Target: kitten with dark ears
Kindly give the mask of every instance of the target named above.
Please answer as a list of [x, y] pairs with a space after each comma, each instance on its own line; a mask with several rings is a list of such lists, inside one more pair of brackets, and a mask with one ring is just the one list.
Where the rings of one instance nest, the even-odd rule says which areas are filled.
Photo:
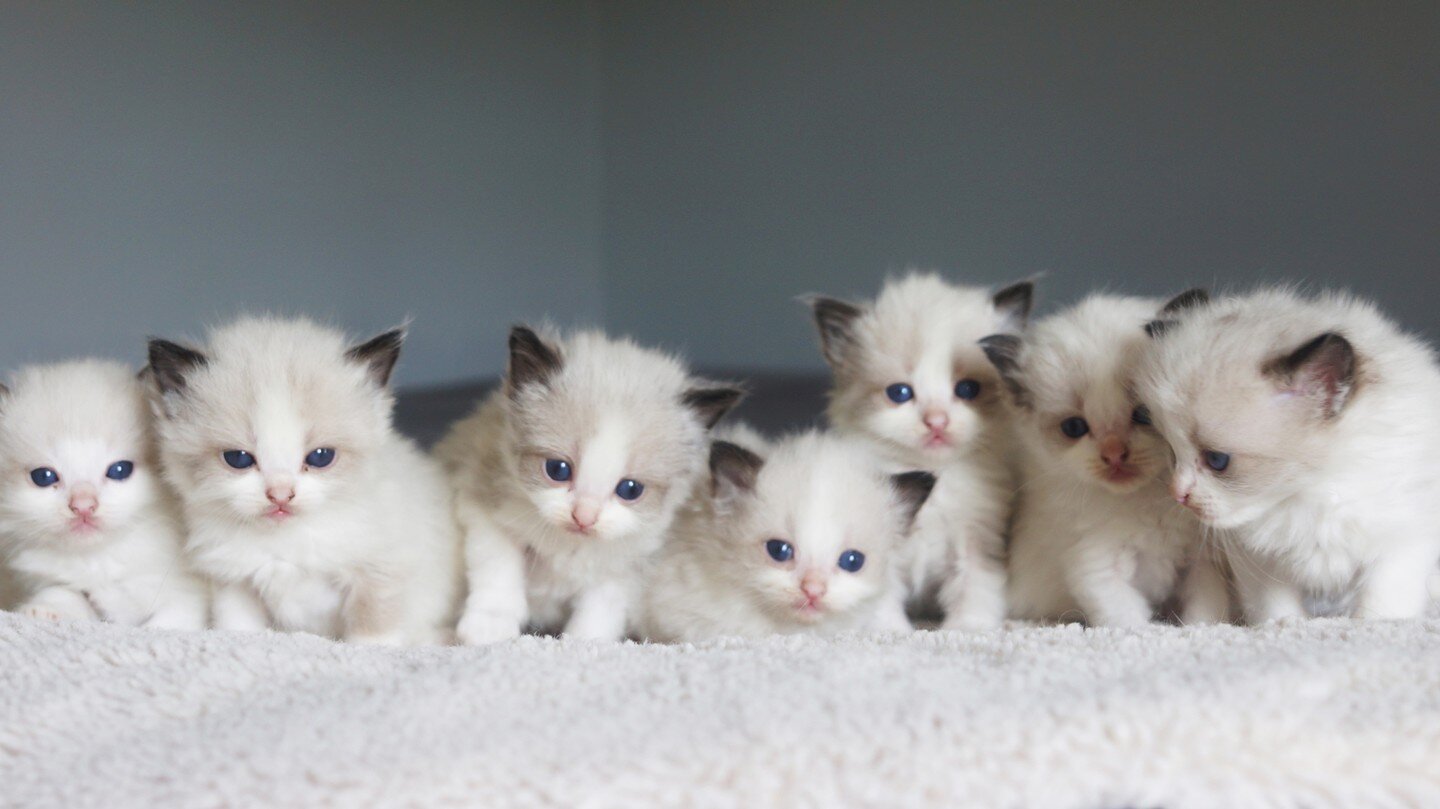
[[212, 332], [203, 350], [157, 339], [149, 343], [150, 368], [164, 468], [182, 501], [190, 532], [186, 550], [193, 564], [217, 582], [213, 611], [217, 628], [238, 630], [283, 629], [372, 643], [413, 644], [447, 641], [459, 597], [459, 541], [449, 488], [440, 467], [392, 428], [393, 397], [388, 384], [404, 338], [400, 329], [351, 346], [339, 332], [302, 319], [246, 318]]
[[1440, 529], [1433, 510], [1440, 499], [1440, 429], [1434, 415], [1440, 404], [1440, 375], [1431, 348], [1400, 330], [1368, 303], [1337, 292], [1307, 298], [1285, 289], [1269, 289], [1195, 305], [1155, 321], [1149, 329], [1154, 337], [1137, 373], [1137, 392], [1174, 452], [1172, 495], [1212, 528], [1226, 530], [1228, 556], [1247, 620], [1257, 622], [1306, 614], [1307, 597], [1351, 601], [1356, 618], [1407, 618], [1421, 615], [1427, 603], [1426, 581], [1440, 556]]
[[517, 325], [509, 336], [509, 362], [503, 386], [451, 431], [435, 451], [450, 471], [457, 493], [457, 513], [464, 532], [470, 590], [457, 634], [464, 643], [483, 644], [517, 636], [523, 629], [562, 630], [568, 636], [595, 639], [622, 639], [649, 557], [659, 549], [677, 509], [685, 502], [704, 467], [709, 429], [742, 398], [742, 390], [693, 378], [676, 358], [592, 331], [562, 339]]
[[997, 373], [979, 343], [987, 335], [1020, 333], [1030, 312], [1034, 285], [1026, 280], [996, 292], [950, 284], [932, 274], [915, 274], [887, 283], [874, 303], [856, 304], [818, 296], [809, 299], [820, 334], [822, 351], [835, 376], [827, 415], [837, 431], [864, 439], [893, 472], [921, 469], [937, 474], [939, 480], [896, 558], [905, 602], [936, 603], [944, 613], [944, 628], [984, 628], [997, 626], [1005, 618], [1005, 532], [1014, 486], [1010, 460], [1010, 408]]

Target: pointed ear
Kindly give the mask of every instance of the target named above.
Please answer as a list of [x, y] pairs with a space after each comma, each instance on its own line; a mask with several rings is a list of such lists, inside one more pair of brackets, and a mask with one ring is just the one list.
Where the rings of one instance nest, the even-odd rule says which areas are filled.
[[758, 474], [764, 462], [762, 458], [749, 450], [727, 441], [714, 441], [711, 445], [709, 463], [712, 480], [712, 493], [717, 501], [728, 503], [740, 495], [753, 492]]
[[738, 386], [720, 386], [716, 387], [692, 387], [682, 394], [682, 403], [694, 412], [705, 427], [710, 429], [745, 397], [746, 391]]
[[1290, 353], [1269, 363], [1263, 371], [1277, 381], [1285, 392], [1312, 401], [1323, 419], [1333, 418], [1342, 411], [1354, 390], [1357, 377], [1357, 358], [1351, 343], [1338, 333], [1326, 332], [1312, 339]]
[[182, 393], [186, 386], [186, 377], [196, 369], [205, 366], [208, 361], [204, 354], [170, 341], [158, 338], [151, 338], [148, 343], [148, 353], [150, 376], [161, 393], [167, 395]]
[[909, 531], [917, 514], [930, 495], [937, 480], [936, 476], [928, 472], [920, 471], [911, 471], [891, 476], [891, 483], [901, 507], [904, 520], [904, 532]]
[[1172, 319], [1156, 319], [1145, 324], [1144, 329], [1147, 335], [1151, 338], [1157, 338], [1163, 336], [1167, 331], [1179, 322]]
[[979, 343], [987, 358], [996, 369], [1005, 385], [1019, 405], [1028, 405], [1028, 395], [1021, 382], [1018, 358], [1024, 341], [1019, 336], [1010, 334], [997, 334], [982, 338]]
[[381, 388], [387, 387], [399, 355], [406, 333], [404, 328], [398, 328], [382, 333], [346, 351], [347, 359], [365, 365], [372, 380]]
[[1160, 315], [1174, 315], [1189, 309], [1205, 305], [1209, 302], [1210, 298], [1208, 291], [1202, 288], [1194, 288], [1179, 294], [1168, 301], [1160, 310]]
[[1033, 304], [1035, 283], [1028, 279], [1002, 288], [993, 295], [992, 302], [1003, 323], [1016, 330], [1022, 330], [1026, 327]]
[[847, 352], [854, 343], [854, 323], [863, 313], [862, 309], [848, 302], [819, 295], [809, 295], [801, 299], [811, 307], [819, 334], [823, 356], [834, 369], [844, 364]]
[[512, 392], [534, 383], [542, 383], [561, 368], [563, 363], [559, 350], [544, 340], [532, 329], [522, 324], [512, 327], [508, 340], [509, 358], [506, 379]]

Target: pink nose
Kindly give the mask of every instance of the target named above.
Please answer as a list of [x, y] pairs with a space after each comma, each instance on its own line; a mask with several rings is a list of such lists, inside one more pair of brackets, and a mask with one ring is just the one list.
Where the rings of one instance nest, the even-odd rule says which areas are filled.
[[288, 504], [294, 499], [294, 490], [290, 487], [275, 486], [271, 487], [266, 490], [267, 499], [273, 504], [279, 506], [283, 506]]
[[948, 426], [949, 420], [948, 416], [942, 412], [930, 412], [925, 414], [924, 421], [925, 425], [933, 431], [937, 432], [945, 430]]
[[1182, 505], [1188, 505], [1190, 494], [1189, 490], [1182, 491], [1177, 488], [1172, 489], [1172, 495], [1177, 502]]
[[588, 531], [594, 526], [599, 516], [593, 511], [577, 507], [572, 512], [572, 520], [576, 527], [583, 531]]
[[809, 601], [814, 602], [824, 597], [827, 591], [827, 586], [825, 580], [818, 576], [807, 575], [801, 580], [800, 589]]
[[88, 517], [93, 516], [98, 507], [97, 501], [92, 497], [72, 497], [69, 503], [69, 507], [73, 514], [80, 517]]
[[1103, 460], [1112, 467], [1119, 467], [1128, 460], [1128, 445], [1123, 439], [1116, 435], [1108, 435], [1102, 441], [1100, 447], [1100, 453]]

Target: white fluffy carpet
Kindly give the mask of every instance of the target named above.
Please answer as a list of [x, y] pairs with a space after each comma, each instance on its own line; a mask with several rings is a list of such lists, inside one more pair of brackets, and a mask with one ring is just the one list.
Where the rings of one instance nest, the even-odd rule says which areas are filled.
[[696, 647], [585, 644], [530, 638], [489, 649], [386, 650], [342, 645], [307, 636], [155, 633], [100, 625], [47, 625], [0, 614], [0, 804], [7, 806], [453, 805], [458, 806], [1030, 806], [1051, 807], [1440, 806], [1440, 621], [1365, 625], [1329, 619], [1260, 629], [1155, 627], [1138, 632], [1024, 627], [974, 636], [950, 633], [721, 643]]

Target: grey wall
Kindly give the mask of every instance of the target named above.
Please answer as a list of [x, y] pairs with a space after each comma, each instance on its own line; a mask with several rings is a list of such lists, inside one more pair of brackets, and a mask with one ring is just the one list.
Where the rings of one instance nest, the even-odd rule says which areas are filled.
[[0, 366], [98, 353], [139, 361], [145, 333], [190, 334], [238, 310], [316, 313], [359, 331], [383, 328], [410, 313], [417, 319], [398, 379], [401, 384], [432, 383], [494, 373], [501, 365], [505, 329], [512, 320], [550, 314], [559, 319], [599, 322], [603, 312], [600, 279], [598, 82], [594, 10], [583, 2], [414, 4], [367, 2], [5, 3], [0, 13]]
[[1378, 298], [1410, 326], [1440, 334], [1434, 299], [1440, 288], [1440, 4], [1103, 3], [923, 3], [759, 2], [602, 4], [605, 143], [605, 257], [608, 323], [642, 338], [682, 346], [707, 365], [784, 368], [820, 365], [807, 319], [791, 297], [810, 290], [869, 295], [887, 271], [919, 264], [984, 284], [1046, 271], [1043, 294], [1052, 302], [1072, 299], [1093, 286], [1158, 295], [1197, 283], [1292, 279], [1353, 286]]

